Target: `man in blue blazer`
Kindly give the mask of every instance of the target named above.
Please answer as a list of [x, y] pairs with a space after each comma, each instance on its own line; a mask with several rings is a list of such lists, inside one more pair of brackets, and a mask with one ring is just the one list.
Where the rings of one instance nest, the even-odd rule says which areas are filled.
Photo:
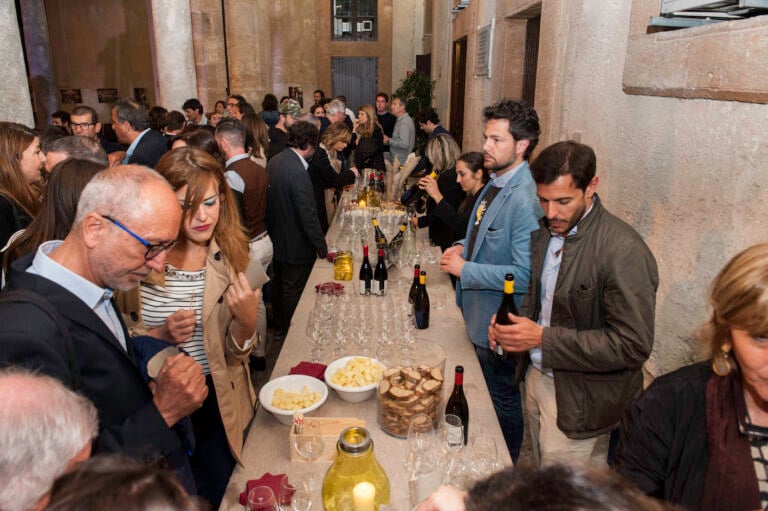
[[527, 160], [537, 143], [540, 132], [538, 117], [534, 109], [516, 101], [504, 100], [484, 109], [484, 164], [491, 173], [491, 179], [476, 201], [467, 229], [465, 238], [446, 250], [441, 259], [441, 269], [459, 278], [456, 287], [457, 303], [462, 310], [468, 334], [474, 345], [512, 459], [517, 460], [523, 435], [522, 411], [519, 390], [515, 377], [515, 358], [496, 358], [489, 349], [488, 324], [502, 301], [505, 274], [512, 273], [515, 278], [515, 302], [519, 306], [527, 290], [530, 278], [530, 233], [538, 228], [538, 220], [543, 214], [537, 199], [535, 184], [530, 173]]

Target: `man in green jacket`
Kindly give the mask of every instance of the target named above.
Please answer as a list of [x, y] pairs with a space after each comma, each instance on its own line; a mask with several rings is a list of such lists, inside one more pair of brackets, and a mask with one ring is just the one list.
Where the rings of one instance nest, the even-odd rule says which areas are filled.
[[506, 352], [526, 354], [521, 374], [525, 376], [525, 406], [529, 419], [535, 457], [540, 464], [558, 462], [572, 465], [586, 463], [605, 464], [610, 431], [616, 427], [626, 407], [642, 390], [642, 366], [652, 351], [654, 328], [655, 296], [658, 285], [658, 272], [654, 257], [639, 234], [630, 226], [604, 209], [597, 194], [596, 158], [591, 147], [571, 141], [555, 143], [543, 151], [530, 167], [545, 216], [531, 238], [531, 282], [518, 317], [510, 314], [511, 326], [496, 325], [494, 317], [489, 328], [489, 337], [492, 347], [498, 342]]

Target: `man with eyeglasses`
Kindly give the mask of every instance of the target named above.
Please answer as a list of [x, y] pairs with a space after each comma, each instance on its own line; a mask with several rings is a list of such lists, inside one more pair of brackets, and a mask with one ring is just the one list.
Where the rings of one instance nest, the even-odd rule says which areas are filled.
[[184, 353], [170, 356], [164, 360], [155, 378], [147, 385], [138, 369], [130, 337], [114, 304], [112, 292], [134, 288], [151, 270], [164, 271], [167, 251], [175, 244], [181, 218], [181, 209], [173, 191], [164, 179], [149, 168], [129, 165], [110, 168], [96, 175], [83, 190], [72, 229], [63, 241], [44, 242], [36, 252], [14, 262], [7, 276], [7, 290], [0, 295], [0, 366], [19, 365], [57, 378], [93, 401], [99, 413], [100, 431], [94, 446], [94, 452], [116, 452], [148, 460], [164, 458], [182, 479], [190, 480], [187, 452], [173, 427], [202, 404], [207, 392], [202, 367]]
[[243, 114], [240, 108], [241, 103], [247, 103], [246, 99], [240, 95], [229, 95], [226, 104], [228, 116], [235, 119], [240, 120]]
[[98, 141], [102, 146], [107, 154], [124, 150], [122, 146], [116, 142], [108, 140], [102, 133], [102, 125], [99, 121], [98, 113], [92, 107], [85, 105], [79, 105], [72, 110], [70, 117], [70, 123], [69, 125], [73, 135], [87, 137]]

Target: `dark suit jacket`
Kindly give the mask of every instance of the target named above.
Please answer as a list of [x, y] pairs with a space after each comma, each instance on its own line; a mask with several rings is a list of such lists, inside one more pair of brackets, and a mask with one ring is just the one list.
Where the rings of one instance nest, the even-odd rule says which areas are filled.
[[327, 233], [329, 226], [329, 220], [326, 207], [325, 192], [326, 189], [339, 189], [347, 185], [353, 184], [356, 178], [354, 174], [342, 164], [341, 172], [337, 173], [331, 164], [328, 153], [323, 148], [318, 147], [314, 155], [309, 163], [308, 172], [310, 176], [314, 191], [315, 203], [321, 228], [323, 233]]
[[[76, 296], [52, 281], [25, 271], [34, 258], [34, 252], [14, 262], [9, 270], [7, 289], [31, 289], [49, 301], [61, 316], [70, 333], [80, 375], [82, 387], [78, 390], [93, 402], [99, 413], [99, 435], [94, 449], [98, 452], [118, 452], [149, 459], [170, 454], [181, 446], [178, 436], [168, 427], [152, 401], [152, 395], [135, 364], [132, 351], [127, 352], [100, 318]], [[56, 325], [50, 317], [33, 305], [25, 303], [9, 303], [0, 308], [0, 366], [20, 365], [55, 377], [73, 388], [78, 380], [69, 361], [67, 346]], [[120, 317], [119, 311], [115, 310], [116, 317]]]
[[312, 182], [299, 157], [293, 149], [287, 148], [268, 162], [266, 167], [270, 180], [267, 196], [267, 221], [269, 234], [274, 246], [274, 261], [291, 264], [304, 264], [313, 263], [317, 257], [325, 257], [327, 248], [318, 217]]
[[129, 164], [143, 165], [154, 168], [159, 160], [168, 150], [167, 142], [164, 136], [159, 132], [150, 129], [140, 140], [129, 160]]

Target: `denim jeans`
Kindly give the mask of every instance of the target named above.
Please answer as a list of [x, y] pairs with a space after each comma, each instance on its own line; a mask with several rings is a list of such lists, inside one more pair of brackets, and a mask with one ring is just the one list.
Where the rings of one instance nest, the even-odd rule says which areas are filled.
[[512, 460], [516, 463], [519, 457], [524, 431], [524, 425], [520, 391], [516, 382], [515, 373], [516, 361], [512, 356], [500, 360], [494, 357], [489, 348], [474, 345], [475, 349], [494, 407], [508, 449]]

